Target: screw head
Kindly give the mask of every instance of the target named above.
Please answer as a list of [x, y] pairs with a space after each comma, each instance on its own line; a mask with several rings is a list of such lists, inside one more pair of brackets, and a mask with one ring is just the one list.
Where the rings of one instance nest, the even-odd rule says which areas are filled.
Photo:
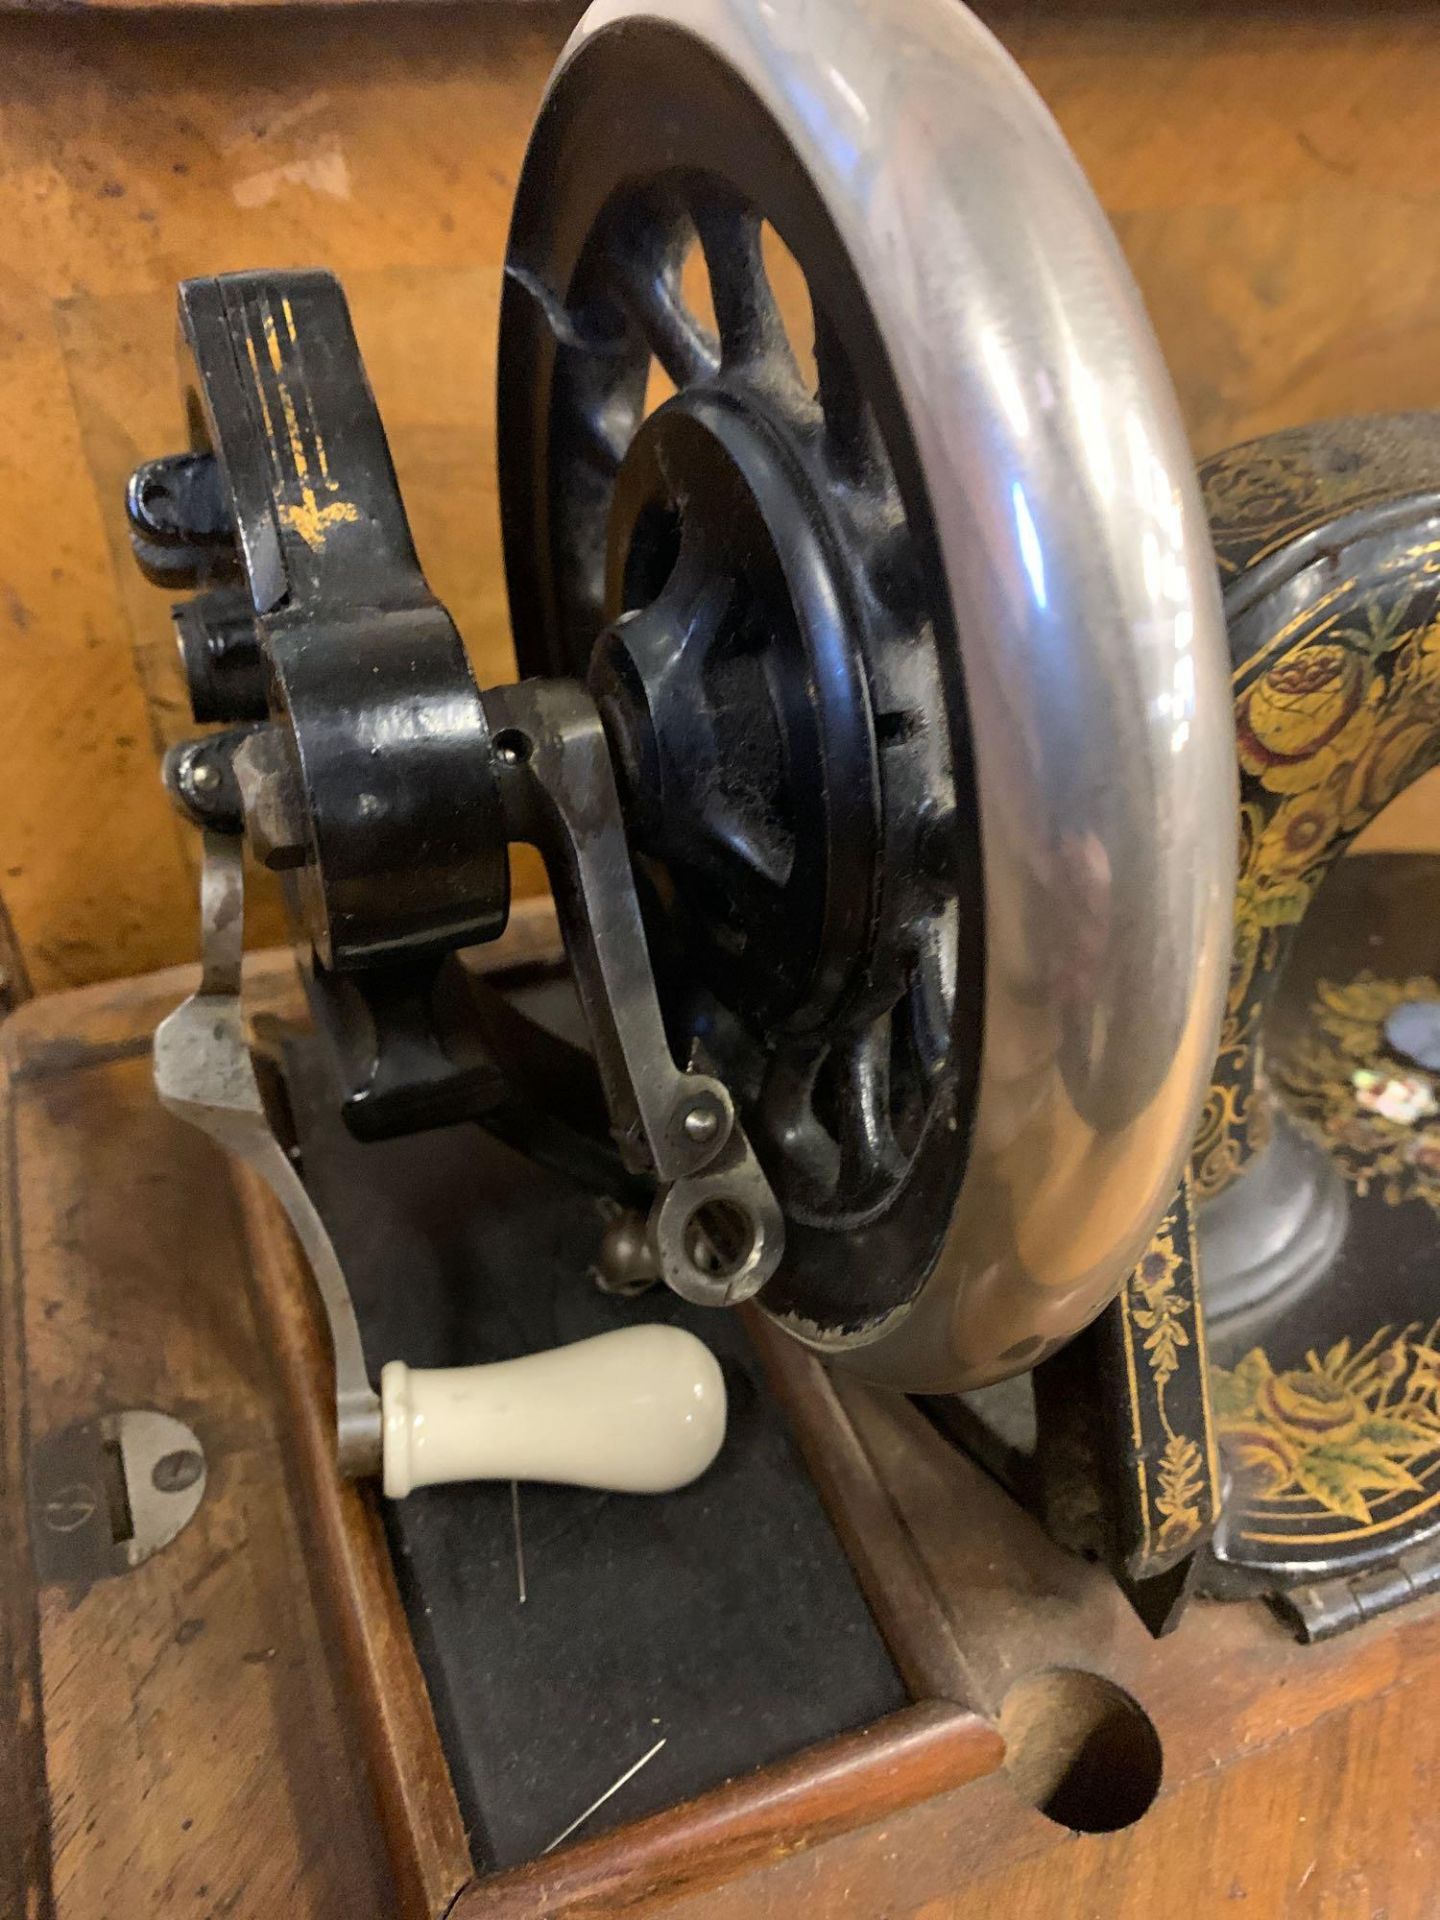
[[627, 1211], [609, 1223], [602, 1239], [595, 1279], [602, 1292], [623, 1297], [637, 1296], [657, 1283], [660, 1277], [659, 1267], [649, 1241], [645, 1219], [637, 1213]]
[[195, 1483], [203, 1470], [203, 1457], [192, 1449], [179, 1449], [163, 1455], [152, 1468], [152, 1483], [161, 1493], [175, 1493], [183, 1491]]
[[686, 1112], [683, 1122], [684, 1131], [688, 1139], [699, 1146], [715, 1140], [720, 1127], [720, 1115], [712, 1104], [698, 1103]]

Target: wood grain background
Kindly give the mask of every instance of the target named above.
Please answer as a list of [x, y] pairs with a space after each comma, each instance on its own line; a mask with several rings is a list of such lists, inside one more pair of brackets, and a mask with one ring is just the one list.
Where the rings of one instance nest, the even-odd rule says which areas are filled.
[[[144, 585], [127, 558], [120, 489], [134, 462], [180, 443], [172, 322], [174, 282], [187, 274], [262, 265], [330, 265], [344, 277], [429, 576], [464, 630], [483, 679], [512, 667], [499, 567], [492, 443], [493, 345], [503, 231], [528, 123], [574, 8], [495, 6], [58, 13], [0, 16], [0, 887], [36, 988], [54, 988], [183, 960], [193, 951], [193, 837], [171, 817], [156, 780], [157, 751], [187, 727], [164, 595]], [[1147, 297], [1199, 452], [1321, 414], [1440, 404], [1440, 28], [1434, 6], [1167, 4], [1131, 8], [1053, 3], [985, 9], [1051, 105], [1112, 216]], [[1418, 789], [1388, 839], [1440, 838], [1440, 809]], [[274, 901], [253, 916], [257, 942], [281, 933]]]

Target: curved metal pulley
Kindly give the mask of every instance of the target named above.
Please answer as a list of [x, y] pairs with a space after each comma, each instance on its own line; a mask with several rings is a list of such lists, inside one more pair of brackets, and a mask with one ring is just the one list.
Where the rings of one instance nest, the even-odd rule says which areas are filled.
[[[598, 0], [570, 40], [547, 90], [518, 189], [501, 311], [499, 474], [512, 614], [522, 672], [588, 676], [609, 732], [644, 876], [667, 1016], [679, 1044], [696, 1033], [736, 1095], [786, 1216], [786, 1257], [762, 1304], [802, 1340], [906, 1389], [958, 1390], [1029, 1367], [1095, 1317], [1121, 1283], [1174, 1194], [1212, 1063], [1228, 954], [1235, 837], [1234, 772], [1224, 633], [1212, 555], [1178, 411], [1145, 315], [1108, 225], [1045, 108], [996, 40], [954, 0], [823, 0], [800, 19], [756, 0]], [[777, 294], [786, 251], [809, 295], [799, 328]], [[676, 391], [654, 406], [656, 366]]]

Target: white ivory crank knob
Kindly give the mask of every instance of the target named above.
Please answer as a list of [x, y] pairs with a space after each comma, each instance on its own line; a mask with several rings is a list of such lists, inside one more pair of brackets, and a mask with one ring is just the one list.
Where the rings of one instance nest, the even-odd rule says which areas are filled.
[[719, 1364], [704, 1343], [678, 1327], [649, 1324], [615, 1330], [570, 1345], [504, 1362], [443, 1369], [411, 1369], [402, 1361], [387, 1362], [381, 1373], [384, 1493], [396, 1499], [423, 1485], [472, 1480], [547, 1481], [622, 1492], [657, 1493], [682, 1487], [702, 1474], [719, 1452], [726, 1427], [726, 1393]]

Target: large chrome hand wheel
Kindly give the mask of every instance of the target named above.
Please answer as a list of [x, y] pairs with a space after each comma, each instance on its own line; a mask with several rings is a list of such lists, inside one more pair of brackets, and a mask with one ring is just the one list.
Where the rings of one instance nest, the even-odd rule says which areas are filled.
[[[1203, 516], [1167, 376], [1110, 229], [1045, 109], [1003, 50], [955, 0], [599, 0], [573, 36], [548, 90], [519, 186], [502, 311], [499, 431], [506, 558], [521, 671], [586, 678], [600, 703], [620, 777], [674, 1047], [705, 1054], [728, 1079], [787, 1218], [787, 1256], [763, 1303], [791, 1331], [873, 1376], [911, 1389], [956, 1390], [1026, 1368], [1089, 1321], [1114, 1293], [1173, 1195], [1212, 1065], [1228, 948], [1236, 832], [1224, 628]], [[814, 334], [795, 341], [772, 286], [787, 248], [806, 284]], [[675, 391], [656, 406], [656, 363]]]

